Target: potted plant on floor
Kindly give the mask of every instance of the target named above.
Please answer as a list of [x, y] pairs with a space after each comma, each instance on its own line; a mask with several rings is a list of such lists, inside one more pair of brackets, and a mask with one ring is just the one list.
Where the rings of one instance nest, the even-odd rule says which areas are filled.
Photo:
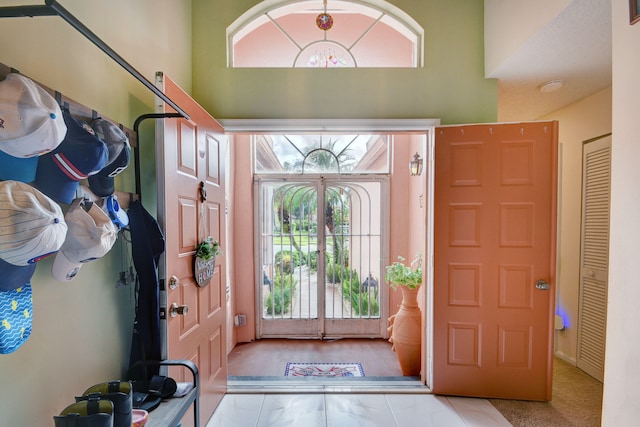
[[404, 376], [416, 376], [420, 374], [421, 356], [421, 321], [422, 317], [417, 298], [419, 290], [423, 283], [422, 260], [421, 253], [418, 253], [409, 266], [405, 265], [405, 258], [399, 256], [397, 261], [386, 267], [386, 280], [394, 291], [400, 288], [403, 298], [397, 313], [389, 318], [390, 327], [388, 329], [392, 335], [389, 340], [393, 345], [393, 349], [397, 355]]

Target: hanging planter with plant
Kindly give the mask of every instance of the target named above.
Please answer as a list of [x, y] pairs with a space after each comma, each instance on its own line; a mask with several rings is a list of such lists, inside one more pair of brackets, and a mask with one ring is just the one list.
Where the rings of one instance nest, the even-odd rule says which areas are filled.
[[216, 256], [221, 254], [220, 246], [218, 241], [214, 241], [212, 237], [209, 236], [197, 245], [194, 258], [194, 277], [198, 286], [201, 287], [208, 285], [210, 280], [213, 276], [215, 265], [215, 260]]

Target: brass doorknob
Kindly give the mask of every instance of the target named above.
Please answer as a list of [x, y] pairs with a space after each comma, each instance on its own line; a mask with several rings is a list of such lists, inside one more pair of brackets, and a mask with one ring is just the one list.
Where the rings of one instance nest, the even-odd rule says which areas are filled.
[[175, 317], [179, 315], [186, 315], [188, 312], [188, 306], [186, 305], [178, 305], [178, 304], [174, 302], [170, 308], [169, 312], [171, 317]]

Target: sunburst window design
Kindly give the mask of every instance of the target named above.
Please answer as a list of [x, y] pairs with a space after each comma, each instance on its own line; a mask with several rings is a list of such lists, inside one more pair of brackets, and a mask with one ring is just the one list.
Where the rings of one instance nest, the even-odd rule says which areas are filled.
[[276, 134], [272, 135], [258, 135], [254, 136], [255, 174], [345, 174], [388, 173], [389, 169], [388, 163], [389, 143], [391, 137], [387, 135], [346, 135], [342, 134], [296, 135]]
[[228, 66], [236, 68], [246, 67], [271, 68], [296, 67], [301, 68], [398, 67], [413, 68], [423, 66], [422, 54], [424, 31], [410, 16], [391, 4], [383, 1], [376, 2], [339, 0], [306, 0], [294, 2], [283, 0], [265, 0], [246, 12], [227, 29], [228, 41]]

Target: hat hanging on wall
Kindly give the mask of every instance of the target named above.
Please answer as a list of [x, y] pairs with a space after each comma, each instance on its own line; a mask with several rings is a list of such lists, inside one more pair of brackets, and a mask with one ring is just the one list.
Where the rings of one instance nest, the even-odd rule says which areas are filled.
[[28, 283], [12, 291], [4, 291], [0, 292], [0, 354], [8, 354], [13, 352], [25, 343], [31, 334], [32, 328], [32, 292], [31, 285]]
[[90, 190], [99, 197], [107, 197], [112, 195], [115, 191], [114, 178], [128, 167], [130, 159], [130, 152], [131, 150], [128, 138], [123, 130], [110, 121], [100, 118], [93, 121], [91, 125], [97, 135], [106, 145], [109, 153], [107, 163], [99, 172], [93, 175], [88, 178]]
[[37, 156], [53, 150], [60, 144], [66, 134], [66, 126], [63, 120], [61, 110], [54, 98], [38, 85], [31, 80], [17, 73], [10, 73], [0, 84], [0, 134], [0, 149], [10, 155], [22, 158]]
[[98, 172], [105, 166], [108, 159], [108, 151], [104, 142], [98, 138], [94, 131], [88, 124], [77, 119], [64, 110], [63, 115], [67, 128], [67, 133], [61, 144], [53, 151], [39, 157], [38, 167], [34, 184], [38, 189], [56, 201], [61, 203], [70, 204], [74, 198], [80, 181]]
[[56, 255], [52, 268], [52, 276], [59, 281], [70, 281], [74, 279], [84, 264], [93, 260], [100, 258], [109, 252], [117, 239], [117, 229], [108, 216], [99, 206], [91, 202], [85, 202], [81, 199], [75, 199], [64, 217], [68, 226], [68, 231], [65, 241], [60, 250]]
[[10, 73], [4, 80], [0, 81], [0, 180], [16, 180], [24, 182], [32, 182], [35, 178], [37, 166], [37, 157], [53, 150], [61, 143], [67, 131], [60, 107], [53, 97], [42, 88], [31, 80], [17, 73]]
[[25, 183], [29, 183], [35, 180], [38, 162], [38, 157], [22, 158], [14, 157], [0, 150], [0, 180], [11, 180], [20, 181]]
[[2, 181], [0, 185], [0, 246], [0, 291], [12, 290], [22, 286], [29, 282], [35, 271], [36, 262], [58, 251], [63, 244], [67, 233], [67, 226], [60, 206], [38, 190], [25, 183], [14, 181]]

